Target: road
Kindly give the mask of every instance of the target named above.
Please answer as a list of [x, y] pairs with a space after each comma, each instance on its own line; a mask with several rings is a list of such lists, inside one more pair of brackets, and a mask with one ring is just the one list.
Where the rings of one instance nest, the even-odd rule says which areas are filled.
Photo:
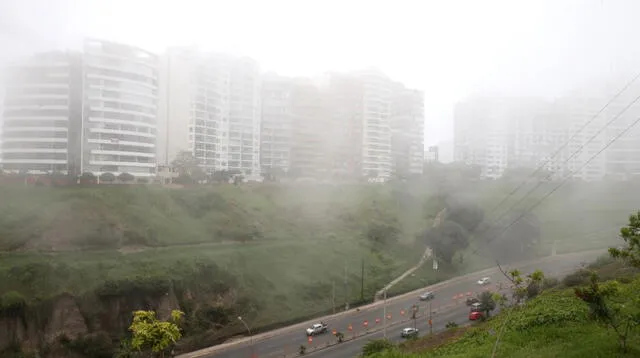
[[[344, 333], [346, 339], [359, 337], [336, 346], [320, 349], [336, 341], [335, 337], [330, 333], [314, 337], [312, 342], [308, 342], [302, 325], [296, 325], [254, 337], [252, 345], [250, 338], [238, 342], [214, 347], [180, 356], [184, 358], [231, 358], [252, 357], [293, 357], [301, 345], [307, 346], [307, 356], [341, 358], [354, 357], [360, 352], [363, 345], [370, 339], [383, 338], [382, 330], [365, 335], [368, 328], [371, 332], [383, 327], [384, 301], [357, 310], [353, 310], [332, 316], [319, 318], [328, 324], [330, 328]], [[411, 318], [411, 308], [415, 303], [419, 307], [416, 322], [416, 326], [422, 335], [429, 332], [428, 320], [429, 306], [431, 307], [433, 328], [436, 331], [443, 329], [447, 322], [452, 321], [459, 323], [466, 323], [468, 308], [465, 304], [465, 298], [470, 295], [475, 295], [484, 289], [497, 290], [500, 282], [507, 282], [497, 268], [470, 275], [427, 287], [421, 291], [434, 290], [435, 298], [427, 303], [417, 300], [420, 291], [388, 299], [386, 304], [387, 322], [387, 338], [398, 341], [402, 328], [414, 326]], [[547, 277], [561, 276], [578, 268], [584, 262], [591, 261], [605, 252], [603, 250], [549, 257], [522, 266], [516, 265], [508, 265], [502, 269], [508, 270], [517, 268], [524, 273], [529, 273], [536, 269], [542, 269]], [[492, 283], [486, 287], [479, 286], [476, 282], [482, 275], [492, 277]]]

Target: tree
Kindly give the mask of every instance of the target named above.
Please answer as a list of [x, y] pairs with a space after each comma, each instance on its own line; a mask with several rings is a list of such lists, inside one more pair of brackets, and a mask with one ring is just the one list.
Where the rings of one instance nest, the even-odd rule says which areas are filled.
[[630, 216], [628, 225], [620, 229], [620, 236], [626, 242], [626, 247], [614, 248], [609, 248], [609, 252], [612, 257], [623, 259], [633, 266], [640, 268], [640, 211]]
[[106, 173], [101, 174], [99, 178], [100, 182], [109, 183], [113, 183], [116, 179], [115, 175], [111, 173], [108, 172]]
[[484, 312], [486, 317], [490, 316], [491, 311], [495, 310], [495, 309], [497, 305], [495, 300], [494, 299], [493, 293], [492, 293], [488, 291], [484, 291], [479, 295], [478, 300], [479, 298], [480, 308], [479, 306], [480, 311]]
[[118, 180], [125, 183], [134, 181], [135, 179], [135, 178], [132, 174], [124, 172], [119, 175], [118, 176]]
[[89, 172], [85, 172], [79, 177], [81, 185], [82, 184], [95, 184], [96, 182], [96, 177], [93, 173]]
[[182, 151], [177, 154], [176, 158], [172, 161], [171, 165], [175, 168], [179, 175], [180, 183], [199, 182], [206, 179], [206, 173], [200, 168], [198, 159], [194, 157], [192, 153], [188, 151]]
[[530, 258], [535, 252], [534, 248], [539, 243], [541, 235], [541, 226], [538, 217], [534, 214], [529, 212], [515, 211], [506, 216], [500, 221], [480, 232], [483, 237], [485, 242], [488, 242], [495, 259], [504, 262], [513, 262]]
[[[610, 281], [600, 284], [596, 273], [592, 272], [589, 285], [585, 287], [579, 287], [574, 289], [575, 295], [588, 305], [591, 314], [591, 318], [609, 328], [613, 329], [618, 338], [619, 346], [622, 352], [626, 353], [628, 349], [627, 343], [630, 336], [637, 328], [640, 324], [640, 304], [637, 298], [639, 288], [638, 281], [635, 281], [636, 284], [627, 285], [626, 289], [622, 287], [618, 281]], [[630, 302], [621, 302], [621, 298], [631, 298]]]
[[155, 311], [146, 311], [140, 310], [133, 313], [133, 321], [129, 329], [132, 333], [131, 344], [131, 348], [141, 351], [146, 350], [150, 350], [154, 353], [160, 353], [160, 357], [164, 357], [164, 351], [178, 341], [182, 336], [178, 323], [184, 313], [178, 310], [171, 311], [171, 317], [170, 321], [161, 321], [157, 319]]
[[396, 346], [392, 342], [386, 339], [377, 339], [375, 340], [371, 340], [364, 345], [362, 349], [362, 354], [364, 357], [389, 350], [394, 348]]
[[454, 204], [448, 205], [447, 212], [447, 218], [448, 220], [456, 222], [468, 231], [471, 232], [476, 229], [479, 225], [484, 219], [484, 211], [478, 205], [472, 204]]
[[545, 279], [544, 272], [537, 270], [523, 278], [519, 270], [516, 269], [509, 272], [508, 273], [502, 270], [502, 266], [498, 265], [499, 268], [502, 273], [512, 284], [512, 297], [515, 304], [519, 304], [523, 302], [527, 299], [532, 299], [541, 293], [543, 289]]
[[434, 250], [437, 257], [438, 258], [448, 263], [452, 263], [452, 260], [455, 253], [467, 247], [469, 243], [468, 234], [464, 228], [457, 223], [450, 221], [444, 221], [439, 225], [428, 230], [425, 234], [425, 240], [428, 246]]

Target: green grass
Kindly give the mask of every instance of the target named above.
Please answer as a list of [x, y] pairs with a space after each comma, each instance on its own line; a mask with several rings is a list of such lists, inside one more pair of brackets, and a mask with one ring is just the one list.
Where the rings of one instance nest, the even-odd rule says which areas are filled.
[[353, 241], [334, 239], [319, 241], [302, 239], [295, 242], [248, 243], [239, 248], [235, 245], [205, 245], [197, 247], [173, 248], [159, 248], [137, 253], [121, 254], [112, 251], [76, 253], [70, 252], [51, 254], [6, 254], [0, 257], [0, 275], [11, 279], [0, 281], [0, 292], [17, 291], [29, 297], [42, 297], [53, 296], [64, 292], [79, 293], [97, 289], [109, 280], [143, 276], [179, 279], [181, 274], [180, 267], [191, 265], [195, 262], [213, 262], [233, 275], [237, 280], [244, 293], [255, 297], [262, 306], [254, 324], [268, 324], [278, 320], [286, 320], [314, 312], [326, 311], [331, 308], [332, 281], [336, 287], [336, 302], [341, 303], [345, 301], [344, 278], [346, 264], [350, 301], [359, 300], [361, 284], [361, 262], [365, 261], [365, 297], [370, 298], [377, 289], [415, 263], [417, 256], [410, 247], [399, 246], [392, 252], [378, 255]]
[[[236, 297], [251, 297], [258, 308], [249, 315], [254, 327], [264, 327], [331, 311], [333, 286], [338, 308], [347, 300], [353, 303], [361, 299], [361, 264], [365, 263], [364, 298], [371, 299], [376, 291], [417, 262], [423, 249], [415, 241], [416, 235], [431, 226], [434, 215], [441, 209], [442, 203], [431, 199], [436, 192], [427, 182], [389, 185], [302, 185], [289, 187], [278, 185], [228, 185], [172, 190], [151, 186], [127, 186], [72, 188], [55, 188], [0, 185], [0, 278], [0, 295], [16, 292], [30, 302], [54, 297], [65, 292], [77, 296], [106, 289], [108, 283], [120, 282], [124, 285], [188, 280], [200, 264], [216, 264]], [[572, 184], [555, 194], [536, 210], [542, 226], [541, 246], [536, 249], [538, 255], [549, 253], [555, 240], [558, 253], [615, 245], [615, 234], [640, 200], [640, 186], [633, 184], [618, 185], [611, 192], [596, 184]], [[391, 290], [391, 294], [400, 294], [466, 272], [474, 271], [495, 264], [482, 256], [469, 254], [479, 243], [473, 242], [462, 263], [455, 258], [453, 265], [441, 264], [439, 272], [433, 272], [430, 262]], [[456, 199], [478, 204], [485, 209], [489, 220], [513, 204], [515, 199], [502, 204], [497, 212], [489, 212], [513, 187], [511, 183], [491, 181], [464, 184], [451, 193]], [[397, 243], [375, 245], [366, 238], [367, 230], [373, 223], [391, 225], [398, 229]], [[530, 205], [554, 185], [546, 183], [524, 206]], [[347, 294], [344, 287], [345, 265], [347, 276]]]
[[[628, 351], [624, 352], [620, 349], [617, 336], [612, 329], [596, 322], [591, 317], [587, 304], [576, 297], [572, 289], [557, 288], [544, 293], [521, 307], [508, 309], [484, 323], [465, 328], [462, 334], [452, 334], [446, 332], [404, 344], [394, 350], [368, 356], [368, 358], [394, 358], [398, 357], [417, 358], [444, 357], [448, 358], [491, 357], [496, 340], [500, 336], [496, 357], [544, 358], [551, 357], [636, 357], [640, 355], [640, 343], [637, 330], [628, 338]], [[637, 294], [640, 290], [640, 278], [635, 270], [610, 259], [603, 259], [591, 266], [599, 272], [602, 278], [620, 277], [625, 284], [619, 283], [619, 290], [611, 302], [621, 303], [629, 313], [640, 314], [640, 306], [637, 301]], [[636, 274], [635, 279], [629, 279], [628, 270]]]

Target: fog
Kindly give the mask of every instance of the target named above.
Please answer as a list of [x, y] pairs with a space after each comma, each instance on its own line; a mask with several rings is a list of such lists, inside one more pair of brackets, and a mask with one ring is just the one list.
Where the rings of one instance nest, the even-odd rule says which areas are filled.
[[0, 310], [0, 322], [17, 329], [0, 337], [0, 355], [8, 348], [30, 353], [34, 349], [87, 355], [84, 345], [102, 348], [101, 357], [125, 351], [132, 310], [155, 310], [161, 320], [170, 319], [170, 309], [184, 310], [183, 340], [169, 348], [182, 353], [221, 343], [240, 335], [265, 331], [370, 303], [382, 294], [399, 295], [470, 272], [568, 254], [601, 252], [622, 244], [619, 234], [640, 201], [640, 48], [632, 36], [640, 31], [640, 1], [623, 1], [404, 1], [159, 1], [6, 0], [0, 3], [0, 236]]
[[636, 70], [640, 52], [629, 36], [638, 30], [634, 15], [640, 5], [633, 1], [475, 1], [400, 1], [391, 3], [383, 1], [304, 1], [236, 1], [230, 2], [186, 1], [178, 4], [149, 1], [117, 1], [30, 0], [26, 1], [4, 1], [0, 6], [0, 40], [3, 48], [0, 61], [5, 62], [36, 50], [79, 47], [82, 37], [93, 37], [127, 43], [157, 52], [173, 45], [197, 45], [209, 49], [241, 53], [256, 58], [263, 69], [290, 75], [312, 75], [330, 70], [352, 70], [374, 65], [408, 86], [425, 90], [426, 130], [427, 144], [436, 144], [452, 137], [452, 105], [470, 94], [481, 92], [533, 95], [552, 97], [562, 94], [595, 78], [615, 73]]

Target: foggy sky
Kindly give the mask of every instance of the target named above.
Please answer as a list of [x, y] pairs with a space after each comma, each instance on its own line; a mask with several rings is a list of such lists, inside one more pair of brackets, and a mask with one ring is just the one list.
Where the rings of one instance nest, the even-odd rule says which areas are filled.
[[35, 51], [78, 47], [83, 37], [95, 37], [139, 46], [158, 53], [170, 45], [198, 45], [203, 48], [248, 55], [259, 61], [263, 70], [271, 70], [286, 75], [314, 75], [329, 70], [344, 71], [374, 66], [407, 85], [424, 90], [426, 95], [426, 146], [452, 138], [452, 104], [475, 92], [554, 97], [597, 78], [620, 72], [640, 71], [640, 44], [633, 36], [640, 32], [640, 0], [562, 0], [504, 1], [444, 0], [436, 1], [294, 0], [172, 1], [132, 0], [0, 0], [0, 65]]

